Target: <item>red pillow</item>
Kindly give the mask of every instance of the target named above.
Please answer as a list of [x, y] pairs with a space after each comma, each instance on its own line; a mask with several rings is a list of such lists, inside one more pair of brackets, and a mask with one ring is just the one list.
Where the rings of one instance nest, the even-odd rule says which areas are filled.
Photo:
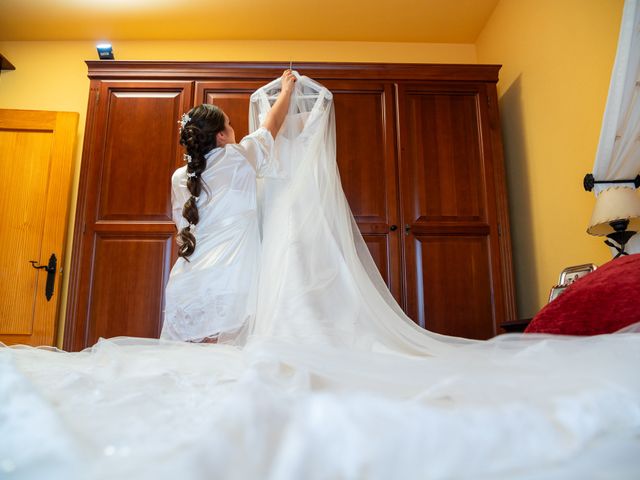
[[612, 260], [570, 285], [561, 295], [541, 309], [526, 328], [525, 333], [544, 333], [574, 335], [594, 335], [614, 332], [636, 322], [640, 322], [640, 254], [633, 254]]

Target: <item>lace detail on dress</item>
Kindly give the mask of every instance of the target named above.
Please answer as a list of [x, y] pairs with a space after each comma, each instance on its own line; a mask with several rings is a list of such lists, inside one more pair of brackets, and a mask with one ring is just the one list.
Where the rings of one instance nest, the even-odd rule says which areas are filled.
[[193, 341], [199, 341], [208, 337], [215, 337], [223, 333], [237, 330], [242, 327], [247, 316], [246, 309], [248, 294], [244, 293], [228, 293], [216, 295], [208, 288], [203, 293], [200, 301], [170, 306], [165, 310], [165, 317], [162, 334], [162, 338], [174, 340]]

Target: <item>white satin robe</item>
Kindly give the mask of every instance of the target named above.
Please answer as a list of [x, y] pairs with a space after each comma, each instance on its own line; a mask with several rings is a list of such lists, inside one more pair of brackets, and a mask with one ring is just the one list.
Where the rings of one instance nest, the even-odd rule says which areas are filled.
[[[196, 249], [189, 259], [179, 258], [171, 271], [165, 294], [164, 321], [160, 338], [174, 340], [197, 341], [223, 333], [237, 331], [255, 312], [255, 285], [260, 253], [260, 239], [257, 213], [256, 190], [256, 178], [276, 168], [271, 160], [274, 140], [268, 129], [261, 128], [242, 139], [240, 143], [214, 149], [206, 155], [208, 165], [202, 173], [203, 189], [197, 201], [199, 221], [193, 230], [196, 240]], [[189, 223], [182, 215], [183, 206], [190, 196], [187, 186], [186, 166], [177, 169], [172, 178], [172, 202], [173, 218], [178, 231]]]

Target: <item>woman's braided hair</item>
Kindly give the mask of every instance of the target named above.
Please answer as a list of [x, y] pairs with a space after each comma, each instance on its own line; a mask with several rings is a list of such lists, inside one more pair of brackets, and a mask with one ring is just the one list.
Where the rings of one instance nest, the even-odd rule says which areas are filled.
[[202, 104], [190, 110], [183, 118], [183, 125], [180, 132], [180, 144], [184, 146], [186, 150], [185, 158], [187, 162], [187, 187], [192, 196], [183, 205], [182, 215], [190, 224], [179, 231], [177, 238], [179, 249], [178, 255], [186, 259], [194, 252], [196, 245], [196, 239], [191, 229], [199, 222], [199, 215], [196, 202], [202, 190], [201, 174], [206, 168], [206, 154], [216, 147], [216, 135], [225, 129], [225, 117], [223, 111], [214, 105], [208, 104]]

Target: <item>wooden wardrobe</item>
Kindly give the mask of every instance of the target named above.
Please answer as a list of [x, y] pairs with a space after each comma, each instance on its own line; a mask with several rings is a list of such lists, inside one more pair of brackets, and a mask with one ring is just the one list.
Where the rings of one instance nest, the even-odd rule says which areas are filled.
[[[508, 213], [496, 87], [499, 65], [448, 65], [308, 63], [294, 66], [298, 71], [324, 84], [333, 92], [336, 115], [337, 157], [343, 187], [362, 233], [389, 288], [408, 315], [424, 328], [444, 334], [483, 339], [499, 334], [500, 323], [516, 320]], [[193, 106], [204, 102], [217, 104], [231, 117], [238, 139], [248, 132], [249, 95], [259, 87], [280, 75], [287, 64], [244, 63], [88, 61], [90, 90], [76, 219], [64, 348], [75, 350], [94, 344], [99, 337], [128, 336], [157, 337], [161, 329], [164, 287], [176, 255], [170, 200], [170, 179], [173, 171], [182, 165], [182, 149], [178, 143], [178, 118]]]

